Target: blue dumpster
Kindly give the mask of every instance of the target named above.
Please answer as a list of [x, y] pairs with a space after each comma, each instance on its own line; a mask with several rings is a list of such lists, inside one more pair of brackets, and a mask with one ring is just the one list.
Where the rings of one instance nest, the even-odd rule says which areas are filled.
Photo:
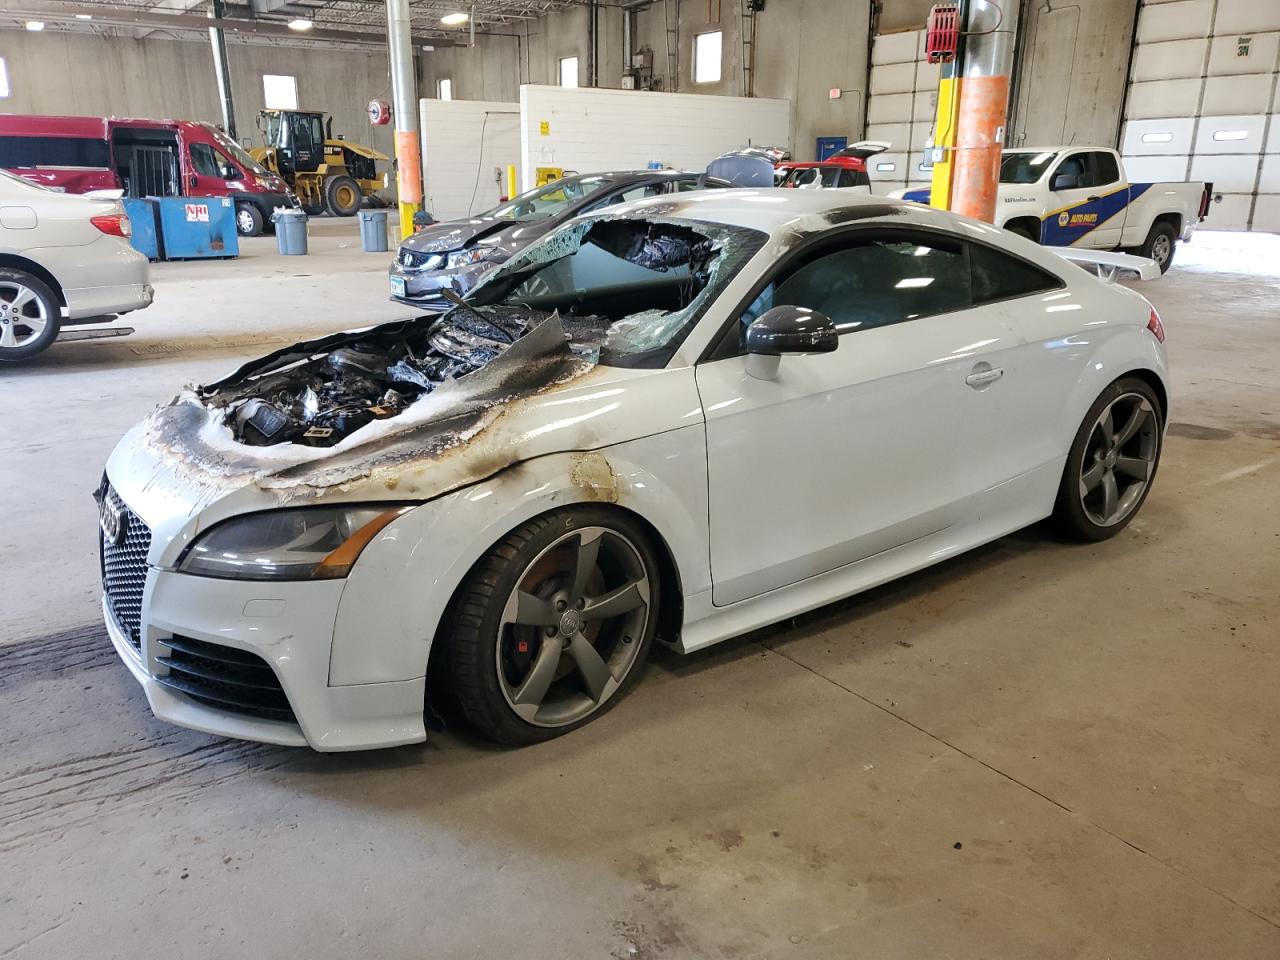
[[234, 204], [229, 197], [163, 197], [153, 199], [158, 209], [162, 249], [165, 260], [238, 257], [238, 235], [236, 230]]
[[162, 258], [162, 254], [155, 201], [147, 198], [125, 198], [123, 202], [124, 209], [129, 218], [132, 231], [130, 241], [132, 246], [153, 262]]

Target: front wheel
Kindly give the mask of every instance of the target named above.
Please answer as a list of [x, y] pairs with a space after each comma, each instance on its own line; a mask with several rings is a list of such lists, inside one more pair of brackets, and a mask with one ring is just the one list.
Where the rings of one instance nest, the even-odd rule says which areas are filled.
[[449, 688], [471, 726], [502, 744], [519, 745], [547, 740], [583, 725], [612, 707], [639, 677], [656, 629], [659, 594], [658, 564], [644, 529], [625, 515], [600, 507], [574, 507], [531, 520], [504, 538], [473, 568], [454, 599], [445, 637]]
[[248, 203], [237, 204], [235, 212], [237, 231], [240, 236], [253, 237], [260, 235], [263, 231], [264, 223], [263, 215], [256, 206]]
[[57, 297], [47, 284], [31, 273], [14, 269], [0, 269], [0, 361], [16, 361], [28, 359], [43, 351], [57, 339], [61, 323], [61, 308]]
[[1158, 466], [1162, 448], [1163, 411], [1154, 390], [1143, 380], [1126, 376], [1108, 386], [1090, 408], [1071, 446], [1062, 478], [1054, 516], [1062, 530], [1075, 539], [1100, 542], [1117, 534], [1134, 518], [1148, 494]]
[[1160, 269], [1162, 274], [1168, 271], [1174, 257], [1176, 234], [1173, 226], [1166, 221], [1160, 221], [1152, 225], [1145, 242], [1139, 251], [1140, 255], [1156, 262]]
[[352, 177], [340, 174], [325, 181], [325, 199], [327, 209], [331, 216], [346, 217], [354, 216], [359, 211], [361, 200], [360, 187]]

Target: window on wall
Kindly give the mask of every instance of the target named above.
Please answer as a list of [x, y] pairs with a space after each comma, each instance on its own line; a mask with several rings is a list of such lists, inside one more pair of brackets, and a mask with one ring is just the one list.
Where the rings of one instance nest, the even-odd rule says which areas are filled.
[[10, 94], [10, 89], [7, 68], [7, 64], [4, 58], [0, 58], [0, 98], [7, 98]]
[[561, 87], [575, 88], [579, 86], [578, 80], [579, 72], [579, 57], [560, 58], [559, 63], [559, 82]]
[[263, 75], [264, 104], [267, 109], [298, 110], [297, 84], [295, 77], [290, 75]]
[[452, 82], [450, 78], [439, 79], [437, 86], [437, 95], [439, 100], [449, 101], [453, 100]]
[[716, 31], [696, 35], [694, 39], [694, 59], [693, 66], [695, 83], [711, 83], [721, 81], [722, 43], [722, 32]]

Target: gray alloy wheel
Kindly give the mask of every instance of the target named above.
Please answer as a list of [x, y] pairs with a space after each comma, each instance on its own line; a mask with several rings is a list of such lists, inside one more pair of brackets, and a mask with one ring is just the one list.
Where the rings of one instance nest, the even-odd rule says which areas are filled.
[[1078, 492], [1081, 507], [1088, 520], [1100, 527], [1112, 527], [1126, 520], [1142, 501], [1156, 468], [1160, 447], [1160, 425], [1159, 416], [1148, 398], [1137, 392], [1125, 392], [1111, 400], [1099, 414], [1089, 435], [1079, 471]]
[[261, 213], [257, 208], [247, 204], [241, 204], [236, 207], [235, 216], [238, 234], [245, 237], [255, 237], [262, 233], [264, 220]]
[[38, 340], [45, 330], [50, 320], [47, 307], [32, 287], [14, 280], [0, 280], [0, 348], [11, 348], [24, 347]]
[[1168, 261], [1172, 248], [1172, 241], [1167, 234], [1162, 233], [1153, 239], [1152, 248], [1152, 258], [1157, 264], [1162, 266]]
[[618, 692], [637, 662], [651, 617], [650, 580], [640, 549], [620, 530], [599, 526], [589, 526], [561, 534], [524, 567], [506, 601], [496, 636], [497, 681], [508, 705], [523, 721], [543, 728], [559, 728], [577, 724], [601, 709]]
[[43, 351], [56, 340], [61, 326], [61, 308], [57, 297], [45, 282], [26, 271], [0, 268], [0, 361], [15, 361], [28, 359]]

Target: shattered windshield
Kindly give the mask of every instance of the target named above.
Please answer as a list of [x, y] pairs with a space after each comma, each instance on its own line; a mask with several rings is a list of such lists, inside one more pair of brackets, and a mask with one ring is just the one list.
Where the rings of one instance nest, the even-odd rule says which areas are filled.
[[1005, 153], [1002, 159], [999, 179], [1001, 183], [1022, 184], [1032, 184], [1037, 182], [1058, 154], [1054, 152], [1044, 152], [1038, 153], [1025, 151], [1021, 152]]
[[648, 368], [663, 367], [712, 302], [768, 238], [760, 231], [686, 220], [605, 216], [575, 220], [525, 250], [474, 287], [468, 300], [439, 316], [428, 315], [285, 348], [197, 392], [236, 442], [253, 446], [294, 445], [331, 448], [357, 432], [367, 437], [385, 429], [380, 423], [400, 417], [423, 419], [426, 408], [484, 396], [487, 406], [595, 364]]
[[556, 312], [576, 345], [606, 366], [663, 366], [711, 302], [767, 239], [765, 234], [750, 229], [690, 221], [601, 216], [593, 219], [579, 218], [524, 251], [473, 289], [468, 302], [478, 307], [521, 307], [545, 314]]
[[509, 201], [479, 215], [483, 219], [502, 219], [529, 222], [544, 219], [563, 211], [566, 207], [598, 192], [615, 183], [612, 179], [602, 176], [561, 179], [522, 194]]

